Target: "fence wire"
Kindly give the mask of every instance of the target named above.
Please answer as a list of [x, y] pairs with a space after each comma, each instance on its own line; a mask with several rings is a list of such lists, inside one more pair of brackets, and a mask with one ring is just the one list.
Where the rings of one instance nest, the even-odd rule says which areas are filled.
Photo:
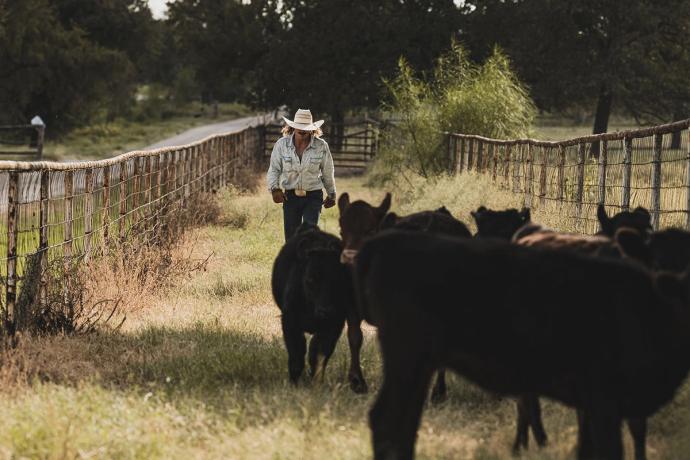
[[642, 206], [651, 211], [653, 228], [676, 227], [690, 229], [690, 119], [674, 123], [636, 130], [589, 136], [557, 142], [549, 142], [530, 139], [510, 140], [490, 139], [475, 135], [449, 134], [449, 156], [455, 172], [474, 171], [488, 175], [503, 188], [524, 196], [524, 206], [557, 213], [568, 221], [569, 226], [583, 233], [594, 233], [599, 229], [595, 211], [599, 204], [605, 205], [609, 214]]
[[108, 160], [70, 163], [32, 162], [0, 162], [0, 278], [5, 288], [0, 296], [6, 320], [12, 321], [14, 304], [30, 256], [38, 255], [44, 267], [54, 259], [85, 260], [104, 251], [110, 241], [130, 239], [130, 230], [135, 228], [138, 237], [151, 231], [158, 223], [160, 215], [172, 204], [183, 202], [196, 194], [210, 192], [232, 183], [261, 164], [264, 147], [263, 126], [234, 133], [210, 137], [192, 144], [149, 151], [131, 152]]

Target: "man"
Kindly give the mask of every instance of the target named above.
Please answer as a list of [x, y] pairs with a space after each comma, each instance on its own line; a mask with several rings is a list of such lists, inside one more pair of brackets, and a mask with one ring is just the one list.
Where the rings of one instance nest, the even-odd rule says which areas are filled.
[[[267, 183], [274, 202], [283, 204], [284, 230], [286, 242], [294, 234], [303, 221], [317, 226], [322, 206], [328, 208], [334, 206], [336, 195], [333, 160], [327, 143], [320, 138], [322, 132], [320, 128], [324, 120], [313, 122], [310, 110], [298, 109], [292, 121], [283, 116], [286, 125], [283, 129], [283, 137], [274, 144], [267, 176]], [[323, 188], [327, 189], [327, 198], [323, 198]]]

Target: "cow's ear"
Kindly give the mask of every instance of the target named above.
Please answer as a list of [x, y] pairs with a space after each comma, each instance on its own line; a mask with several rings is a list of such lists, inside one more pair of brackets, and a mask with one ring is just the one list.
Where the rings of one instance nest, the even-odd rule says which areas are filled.
[[398, 217], [396, 213], [392, 212], [385, 215], [380, 224], [379, 227], [380, 230], [391, 228], [396, 224]]
[[524, 207], [523, 206], [520, 216], [523, 222], [529, 222], [531, 219], [531, 213], [530, 208]]
[[442, 206], [435, 211], [437, 212], [452, 217], [452, 215], [448, 209], [444, 206]]
[[648, 222], [651, 222], [651, 215], [647, 209], [643, 207], [638, 207], [633, 210], [633, 213], [638, 215], [644, 219]]
[[377, 213], [382, 217], [387, 213], [390, 208], [391, 204], [392, 196], [390, 192], [388, 192], [377, 209]]
[[621, 228], [616, 231], [614, 238], [621, 252], [624, 256], [638, 261], [642, 263], [646, 266], [649, 266], [651, 262], [651, 252], [649, 248], [645, 243], [641, 235], [637, 231], [627, 228]]
[[346, 191], [345, 193], [341, 194], [338, 200], [338, 207], [340, 214], [341, 216], [345, 210], [349, 205], [350, 204], [349, 195]]
[[609, 234], [611, 224], [611, 220], [608, 216], [604, 204], [599, 204], [597, 208], [597, 218], [601, 226], [603, 232]]
[[483, 213], [487, 211], [487, 208], [483, 206], [481, 206], [475, 211], [471, 211], [470, 213], [473, 218], [474, 218], [475, 222], [479, 222], [478, 221], [481, 217]]

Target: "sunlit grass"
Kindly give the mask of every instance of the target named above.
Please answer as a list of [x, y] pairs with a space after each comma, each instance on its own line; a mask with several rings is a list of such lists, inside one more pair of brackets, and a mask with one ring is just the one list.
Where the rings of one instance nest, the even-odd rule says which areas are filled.
[[[311, 385], [306, 379], [297, 389], [288, 384], [286, 357], [280, 329], [279, 312], [270, 294], [270, 273], [273, 260], [283, 242], [282, 211], [264, 190], [249, 195], [230, 190], [219, 194], [223, 212], [218, 225], [201, 228], [195, 235], [194, 255], [200, 258], [213, 254], [206, 270], [181, 283], [167, 295], [132, 313], [120, 331], [81, 337], [24, 338], [17, 349], [4, 355], [0, 381], [0, 458], [105, 458], [358, 459], [371, 457], [367, 413], [381, 381], [380, 361], [372, 327], [366, 327], [362, 366], [371, 388], [368, 395], [354, 395], [345, 381], [348, 363], [347, 341], [342, 337], [322, 385]], [[450, 377], [449, 400], [441, 406], [426, 408], [417, 445], [418, 459], [509, 459], [514, 427], [514, 402], [484, 392], [454, 376]], [[469, 212], [481, 204], [496, 208], [519, 205], [518, 198], [496, 188], [482, 176], [466, 175], [429, 182], [415, 178], [393, 189], [393, 210], [402, 214], [445, 205], [458, 217], [470, 224]], [[688, 403], [689, 395], [686, 387], [682, 395], [651, 422], [650, 459], [683, 458], [690, 448]], [[573, 412], [546, 401], [543, 414], [551, 445], [543, 451], [532, 450], [525, 459], [571, 459], [577, 431]], [[386, 190], [364, 187], [361, 177], [337, 180], [339, 192], [349, 191], [351, 198], [379, 203]], [[323, 211], [321, 225], [327, 231], [338, 234], [337, 207]], [[627, 458], [631, 458], [632, 446], [626, 437]]]

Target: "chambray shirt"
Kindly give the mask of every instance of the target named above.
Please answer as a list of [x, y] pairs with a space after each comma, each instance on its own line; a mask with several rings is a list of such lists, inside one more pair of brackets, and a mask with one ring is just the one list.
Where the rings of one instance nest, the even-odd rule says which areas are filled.
[[269, 168], [267, 174], [267, 182], [269, 191], [279, 188], [286, 190], [297, 189], [308, 191], [320, 190], [325, 187], [328, 196], [335, 197], [336, 191], [334, 177], [334, 168], [332, 156], [327, 143], [320, 138], [312, 137], [309, 145], [303, 152], [301, 162], [297, 155], [294, 143], [294, 133], [288, 137], [283, 137], [276, 142], [272, 151]]

